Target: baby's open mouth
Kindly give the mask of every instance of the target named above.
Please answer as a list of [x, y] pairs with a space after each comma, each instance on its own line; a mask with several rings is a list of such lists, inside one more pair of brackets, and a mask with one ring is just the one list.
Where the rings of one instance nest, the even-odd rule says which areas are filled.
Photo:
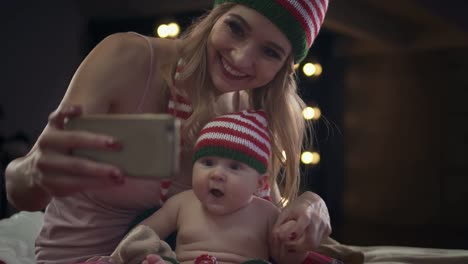
[[224, 196], [224, 194], [221, 190], [213, 188], [211, 190], [210, 188], [210, 193], [214, 196], [218, 198]]

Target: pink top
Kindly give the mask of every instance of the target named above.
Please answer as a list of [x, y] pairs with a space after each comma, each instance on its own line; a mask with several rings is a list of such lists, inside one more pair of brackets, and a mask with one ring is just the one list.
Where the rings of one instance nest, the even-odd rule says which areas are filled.
[[[54, 197], [46, 208], [43, 227], [36, 241], [36, 263], [74, 263], [85, 260], [96, 255], [100, 256], [109, 255], [122, 239], [134, 219], [145, 210], [159, 206], [160, 194], [160, 181], [127, 178], [124, 185], [104, 190], [91, 190], [63, 198]], [[149, 39], [137, 33], [145, 39], [148, 43], [151, 58], [148, 76], [144, 93], [138, 107], [137, 112], [141, 112], [141, 108], [147, 91], [150, 89], [153, 70], [153, 51]]]

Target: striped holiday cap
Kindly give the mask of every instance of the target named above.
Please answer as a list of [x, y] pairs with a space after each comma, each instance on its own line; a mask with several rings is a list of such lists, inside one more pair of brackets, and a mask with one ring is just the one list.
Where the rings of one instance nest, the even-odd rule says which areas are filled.
[[194, 151], [193, 162], [203, 157], [214, 156], [232, 159], [246, 164], [259, 172], [259, 174], [264, 174], [267, 170], [270, 153], [270, 139], [265, 111], [243, 111], [236, 113], [220, 116], [207, 123], [201, 131], [195, 145]]
[[306, 56], [308, 51], [316, 37], [322, 25], [328, 6], [329, 0], [215, 0], [215, 6], [224, 3], [235, 3], [244, 5], [255, 10], [265, 16], [273, 23], [284, 33], [291, 43], [293, 49], [295, 62], [299, 64]]

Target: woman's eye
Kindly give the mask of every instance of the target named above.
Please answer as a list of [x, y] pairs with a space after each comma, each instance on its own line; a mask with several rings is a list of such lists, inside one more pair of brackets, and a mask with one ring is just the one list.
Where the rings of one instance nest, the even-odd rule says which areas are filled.
[[233, 21], [228, 21], [226, 22], [232, 33], [238, 36], [243, 36], [244, 33], [242, 28], [237, 22]]
[[279, 53], [273, 49], [268, 47], [265, 47], [264, 49], [264, 53], [269, 57], [277, 59], [280, 59], [281, 57]]

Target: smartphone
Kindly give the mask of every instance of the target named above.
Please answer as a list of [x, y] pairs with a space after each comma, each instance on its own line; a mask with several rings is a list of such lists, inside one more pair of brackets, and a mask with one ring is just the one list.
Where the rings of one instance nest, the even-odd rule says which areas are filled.
[[116, 166], [123, 170], [126, 175], [130, 176], [148, 178], [168, 178], [176, 174], [179, 170], [180, 121], [176, 118], [168, 114], [102, 114], [97, 115], [86, 115], [70, 119], [65, 124], [65, 130], [83, 130], [112, 136], [121, 142], [123, 145], [122, 151], [110, 151], [90, 149], [75, 149], [72, 154], [100, 162], [108, 163]]

